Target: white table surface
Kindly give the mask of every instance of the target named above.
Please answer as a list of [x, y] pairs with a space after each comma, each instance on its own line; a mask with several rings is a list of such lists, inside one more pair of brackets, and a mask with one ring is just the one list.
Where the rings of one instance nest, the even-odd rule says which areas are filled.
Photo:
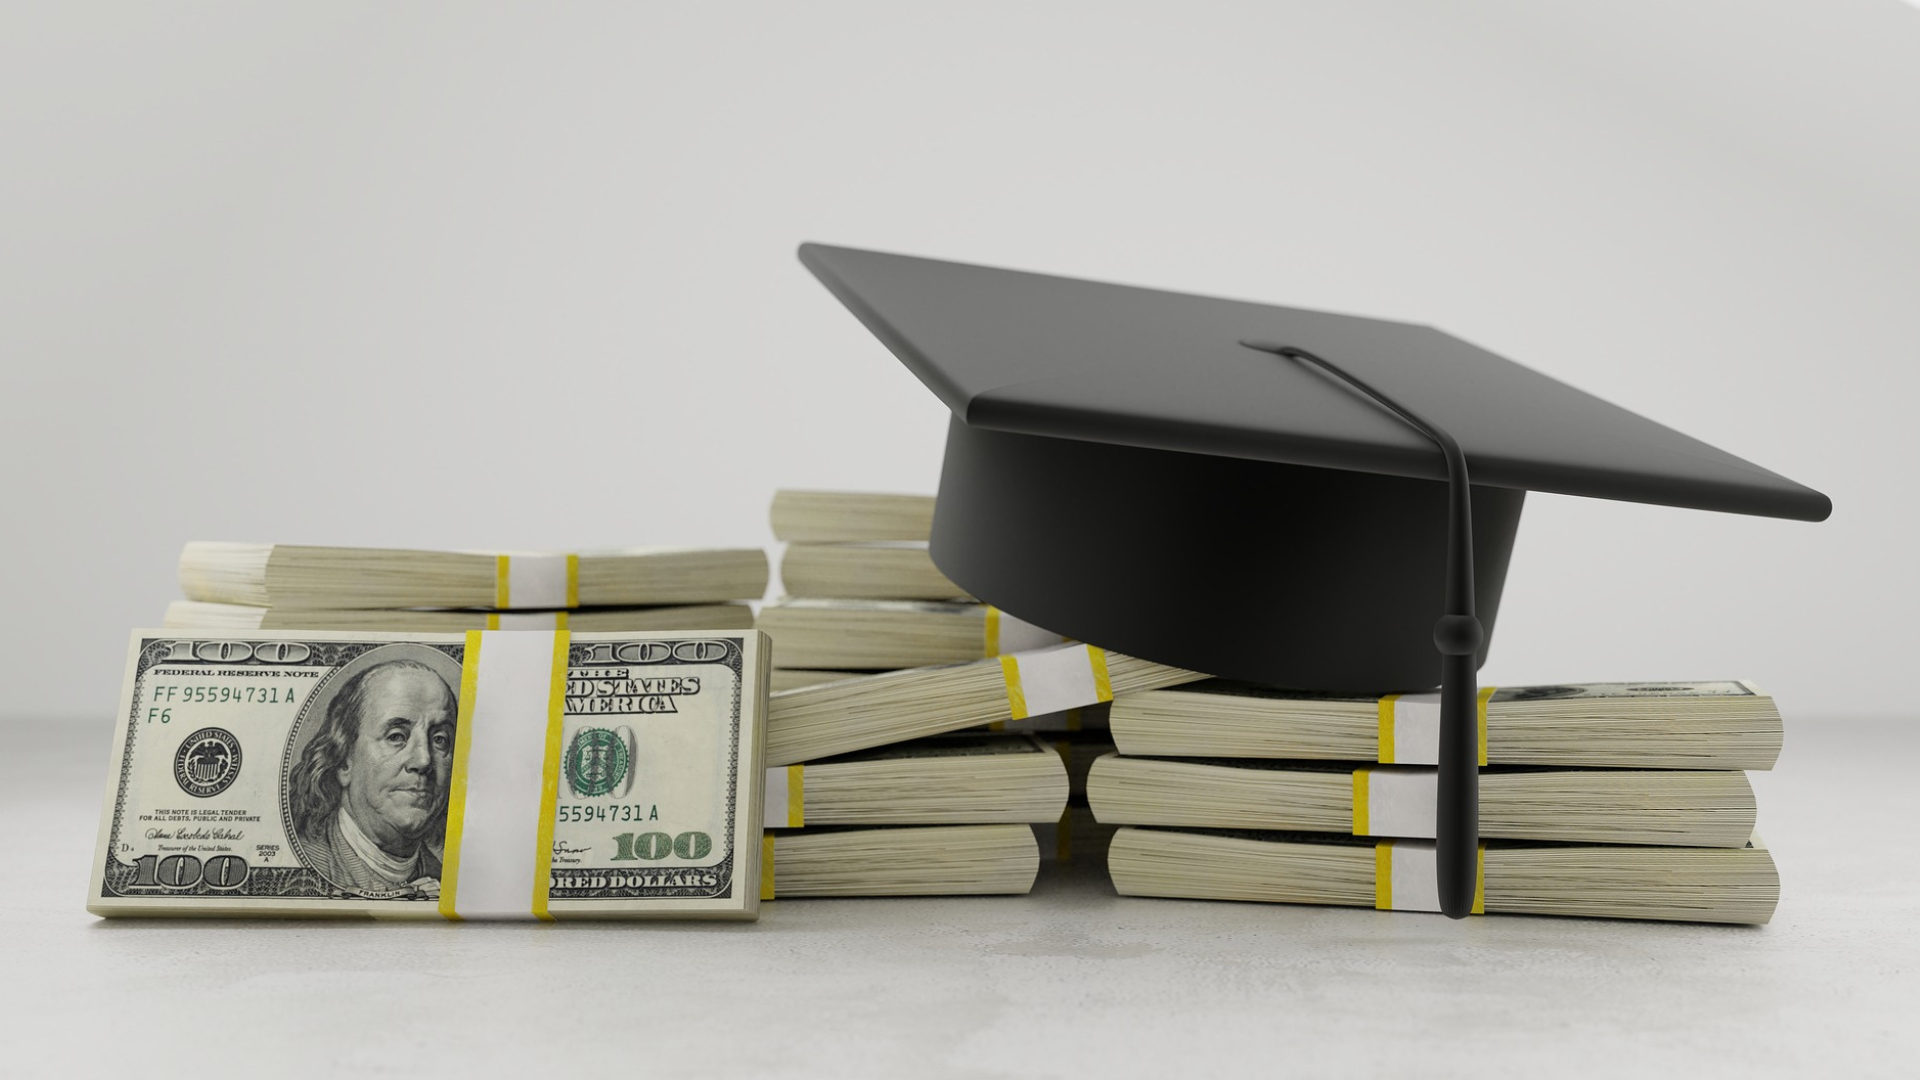
[[1913, 780], [1920, 721], [1813, 721], [1791, 722], [1781, 768], [1757, 778], [1761, 827], [1781, 869], [1784, 896], [1771, 926], [1752, 929], [1506, 916], [1467, 920], [1369, 911], [1117, 898], [1099, 869], [1046, 870], [1032, 897], [773, 901], [757, 924], [557, 926], [97, 920], [82, 909], [109, 749], [107, 726], [0, 721], [0, 802], [8, 838], [0, 865], [0, 925], [7, 967], [0, 999], [0, 1070], [9, 1075], [169, 1076], [383, 1074], [666, 1077], [1335, 1076], [1793, 1075], [1920, 1076], [1920, 788]]

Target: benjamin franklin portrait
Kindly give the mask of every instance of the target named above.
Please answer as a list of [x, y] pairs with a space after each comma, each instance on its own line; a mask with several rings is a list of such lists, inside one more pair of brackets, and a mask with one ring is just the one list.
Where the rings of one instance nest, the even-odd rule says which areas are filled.
[[300, 747], [288, 779], [290, 821], [302, 860], [334, 884], [355, 893], [380, 895], [437, 895], [458, 707], [457, 695], [436, 664], [404, 656], [369, 663], [346, 679], [328, 700], [318, 729]]

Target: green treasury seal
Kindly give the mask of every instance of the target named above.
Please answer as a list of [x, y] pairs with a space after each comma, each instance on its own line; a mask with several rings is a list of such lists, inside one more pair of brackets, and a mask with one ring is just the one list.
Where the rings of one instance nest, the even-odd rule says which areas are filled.
[[565, 771], [570, 786], [577, 797], [595, 797], [607, 795], [619, 787], [626, 778], [630, 764], [630, 752], [627, 743], [614, 732], [603, 728], [586, 728], [578, 731], [569, 744], [565, 760]]

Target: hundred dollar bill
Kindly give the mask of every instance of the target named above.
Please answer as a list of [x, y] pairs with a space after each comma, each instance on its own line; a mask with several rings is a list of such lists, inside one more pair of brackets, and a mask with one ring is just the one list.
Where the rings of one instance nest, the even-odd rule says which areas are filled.
[[474, 918], [757, 917], [759, 897], [768, 646], [754, 630], [619, 633], [513, 630], [441, 634], [135, 631], [123, 691], [88, 905], [98, 915], [249, 915]]

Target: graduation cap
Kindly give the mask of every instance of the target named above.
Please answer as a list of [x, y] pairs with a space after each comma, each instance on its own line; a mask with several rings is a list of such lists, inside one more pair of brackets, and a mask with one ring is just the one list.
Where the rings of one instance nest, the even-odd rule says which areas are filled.
[[1470, 909], [1477, 870], [1476, 672], [1487, 656], [1525, 493], [1534, 490], [1818, 522], [1832, 511], [1827, 496], [1431, 327], [806, 243], [799, 258], [952, 412], [931, 538], [931, 556], [942, 572], [973, 595], [1026, 621], [1092, 644], [1209, 674], [1310, 691], [1374, 694], [1442, 686], [1437, 869], [1443, 911], [1457, 919]]

